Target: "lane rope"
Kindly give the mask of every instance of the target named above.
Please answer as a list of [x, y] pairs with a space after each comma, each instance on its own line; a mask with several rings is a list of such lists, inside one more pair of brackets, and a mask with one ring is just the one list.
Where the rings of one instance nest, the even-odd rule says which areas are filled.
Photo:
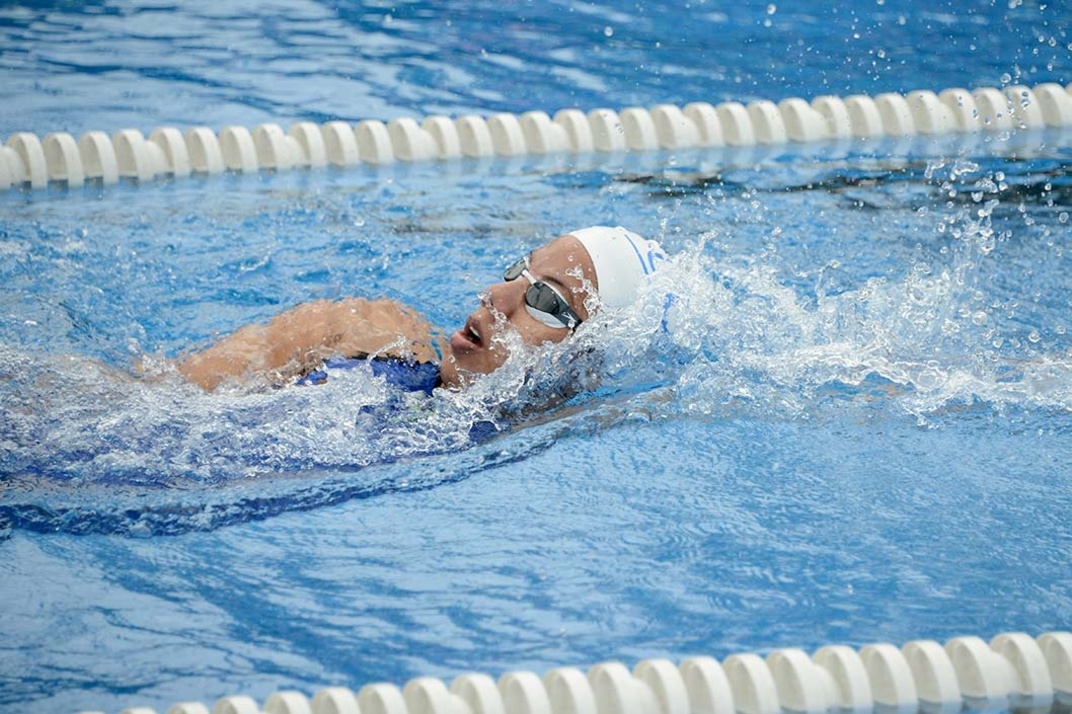
[[[165, 714], [333, 714], [784, 714], [830, 714], [958, 714], [963, 710], [1040, 714], [1067, 710], [1072, 704], [1072, 632], [1050, 632], [1034, 638], [1024, 633], [1002, 633], [987, 642], [976, 636], [955, 637], [942, 645], [932, 640], [914, 640], [899, 648], [887, 643], [870, 644], [857, 650], [841, 645], [825, 645], [810, 655], [800, 649], [777, 649], [762, 657], [756, 654], [734, 654], [721, 661], [705, 656], [691, 657], [676, 664], [664, 659], [642, 660], [631, 670], [617, 661], [598, 664], [585, 671], [567, 667], [553, 669], [542, 677], [525, 671], [505, 673], [497, 681], [487, 674], [466, 672], [449, 683], [430, 677], [417, 677], [400, 687], [389, 683], [368, 684], [356, 692], [344, 687], [323, 688], [310, 699], [298, 691], [280, 691], [269, 696], [262, 705], [247, 695], [221, 697], [211, 709], [197, 701], [176, 703]], [[126, 708], [121, 714], [157, 714], [151, 707]]]
[[180, 179], [188, 176], [338, 167], [475, 158], [535, 155], [636, 152], [825, 142], [843, 140], [982, 133], [993, 136], [1047, 128], [1072, 127], [1072, 84], [1043, 83], [1032, 88], [1022, 85], [994, 88], [930, 90], [844, 97], [820, 96], [809, 102], [801, 98], [711, 104], [697, 101], [681, 108], [669, 104], [621, 109], [562, 109], [552, 117], [545, 112], [499, 113], [487, 117], [471, 114], [454, 119], [436, 114], [419, 121], [405, 116], [385, 122], [371, 118], [354, 124], [335, 120], [321, 125], [299, 120], [287, 130], [271, 122], [254, 127], [228, 126], [216, 133], [207, 127], [153, 129], [147, 138], [137, 129], [123, 129], [111, 134], [90, 130], [77, 140], [66, 132], [48, 133], [42, 139], [30, 132], [13, 133], [0, 148], [0, 189], [38, 190], [55, 183], [78, 189], [90, 180], [107, 186], [123, 180], [144, 184], [159, 179]]

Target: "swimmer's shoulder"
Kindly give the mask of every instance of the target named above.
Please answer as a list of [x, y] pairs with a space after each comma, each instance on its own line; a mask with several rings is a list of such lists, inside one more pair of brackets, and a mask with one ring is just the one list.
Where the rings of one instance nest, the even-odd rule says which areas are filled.
[[375, 354], [423, 363], [440, 362], [447, 342], [441, 330], [412, 308], [397, 301], [386, 298], [374, 299], [348, 298], [338, 302], [340, 314], [336, 321], [338, 340], [331, 346], [336, 353], [346, 355], [362, 355]]

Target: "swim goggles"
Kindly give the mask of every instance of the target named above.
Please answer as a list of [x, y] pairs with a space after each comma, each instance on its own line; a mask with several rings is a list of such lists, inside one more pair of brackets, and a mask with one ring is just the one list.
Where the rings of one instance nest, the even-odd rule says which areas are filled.
[[525, 293], [525, 302], [527, 311], [533, 318], [550, 327], [574, 329], [583, 321], [571, 308], [569, 303], [555, 287], [536, 278], [528, 269], [528, 258], [524, 257], [505, 270], [503, 280], [509, 282], [523, 276], [529, 281], [530, 286]]

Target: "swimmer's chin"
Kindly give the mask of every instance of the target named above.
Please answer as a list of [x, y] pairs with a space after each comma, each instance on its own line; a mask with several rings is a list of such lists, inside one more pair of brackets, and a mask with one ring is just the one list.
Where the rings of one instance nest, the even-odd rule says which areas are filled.
[[470, 385], [478, 377], [472, 373], [458, 367], [454, 356], [451, 354], [445, 356], [440, 365], [440, 381], [443, 388], [453, 391], [459, 391]]
[[[472, 359], [480, 348], [468, 349], [454, 349], [453, 343], [450, 349], [445, 353], [440, 365], [440, 382], [442, 387], [454, 391], [460, 391], [472, 386], [498, 369], [502, 365], [497, 365], [490, 369], [484, 369], [479, 359]], [[470, 367], [465, 363], [478, 362]], [[467, 343], [466, 347], [471, 347]]]
[[487, 356], [483, 340], [470, 319], [463, 328], [455, 331], [447, 342], [445, 353], [440, 365], [440, 381], [445, 388], [461, 389], [470, 386], [478, 379], [494, 370], [498, 365], [486, 370]]

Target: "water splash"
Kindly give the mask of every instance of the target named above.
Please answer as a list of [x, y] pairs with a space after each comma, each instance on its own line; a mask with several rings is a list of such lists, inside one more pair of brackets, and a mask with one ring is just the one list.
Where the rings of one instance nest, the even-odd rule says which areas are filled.
[[[812, 288], [784, 277], [785, 266], [762, 255], [721, 255], [719, 231], [704, 235], [695, 251], [678, 259], [673, 271], [660, 277], [665, 291], [688, 285], [685, 297], [671, 313], [675, 345], [692, 355], [676, 385], [679, 411], [714, 415], [729, 405], [748, 404], [751, 412], [774, 418], [808, 418], [828, 400], [872, 402], [879, 397], [892, 409], [924, 420], [953, 406], [982, 402], [996, 409], [1011, 405], [1067, 411], [1072, 409], [1072, 363], [1066, 340], [1051, 339], [1046, 347], [1037, 326], [1023, 324], [1017, 303], [998, 298], [993, 291], [993, 273], [1006, 269], [1000, 247], [1012, 233], [995, 228], [993, 216], [1005, 187], [1002, 175], [977, 177], [979, 166], [963, 161], [927, 167], [928, 180], [947, 170], [939, 188], [951, 198], [936, 230], [937, 251], [920, 252], [902, 277], [870, 277], [851, 289], [826, 290], [827, 274], [841, 268], [836, 259], [814, 271]], [[1065, 334], [1059, 325], [1052, 336], [1059, 338]]]

